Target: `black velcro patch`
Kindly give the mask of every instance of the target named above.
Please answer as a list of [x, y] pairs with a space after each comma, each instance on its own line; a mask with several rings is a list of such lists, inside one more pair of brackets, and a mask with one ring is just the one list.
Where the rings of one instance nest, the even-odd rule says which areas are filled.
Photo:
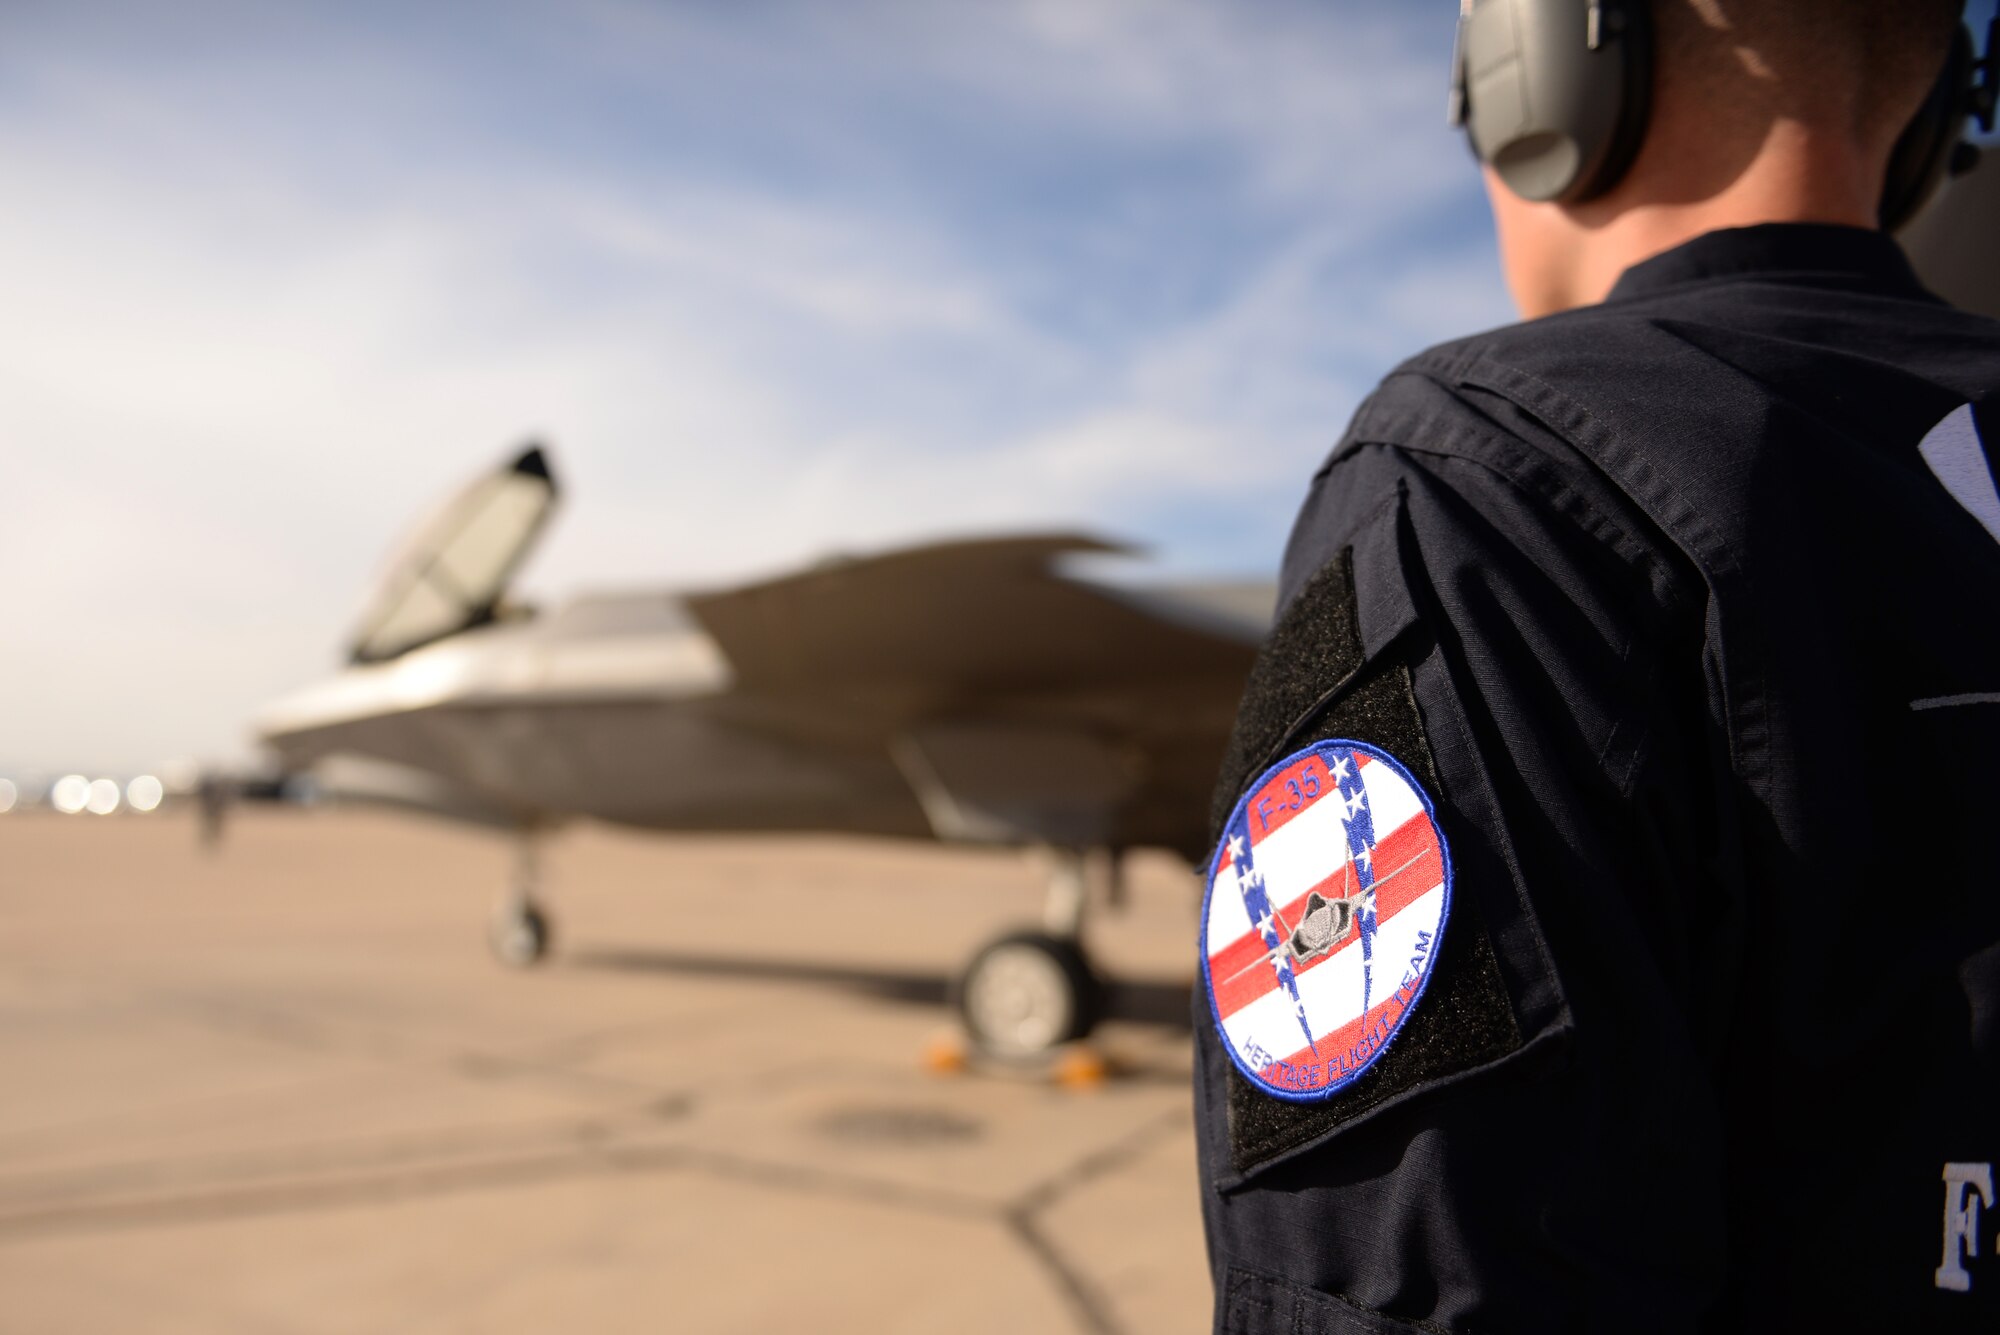
[[[1348, 548], [1321, 570], [1287, 606], [1252, 670], [1226, 757], [1212, 812], [1213, 843], [1247, 784], [1283, 754], [1335, 737], [1371, 743], [1393, 754], [1432, 795], [1442, 792], [1411, 685], [1410, 656], [1423, 646], [1408, 634], [1367, 662], [1357, 621], [1352, 552]], [[1488, 936], [1467, 894], [1456, 897], [1428, 989], [1389, 1048], [1351, 1085], [1325, 1102], [1294, 1103], [1263, 1093], [1229, 1063], [1223, 1062], [1231, 1162], [1241, 1175], [1320, 1138], [1389, 1099], [1422, 1084], [1496, 1059], [1521, 1047], [1522, 1040]]]

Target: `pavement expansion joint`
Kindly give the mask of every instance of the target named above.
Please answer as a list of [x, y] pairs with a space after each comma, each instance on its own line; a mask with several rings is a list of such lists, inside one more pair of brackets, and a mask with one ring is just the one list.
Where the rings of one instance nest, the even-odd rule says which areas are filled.
[[199, 1185], [177, 1192], [52, 1202], [0, 1215], [0, 1243], [67, 1232], [93, 1232], [233, 1217], [306, 1212], [600, 1174], [694, 1171], [794, 1193], [832, 1197], [950, 1217], [987, 1221], [1002, 1227], [1044, 1272], [1082, 1330], [1093, 1335], [1118, 1335], [1119, 1328], [1109, 1305], [1080, 1267], [1041, 1230], [1037, 1215], [1070, 1192], [1124, 1165], [1182, 1118], [1163, 1118], [1084, 1158], [1013, 1202], [997, 1202], [951, 1190], [913, 1187], [859, 1174], [809, 1168], [683, 1145], [649, 1145], [620, 1139], [603, 1123], [570, 1123], [567, 1145], [454, 1163], [411, 1161], [421, 1152], [415, 1144], [372, 1162], [356, 1161], [338, 1175]]
[[[196, 859], [186, 821], [11, 824], [0, 965], [0, 1047], [14, 1075], [0, 1127], [0, 1287], [8, 1313], [38, 1329], [264, 1330], [309, 1310], [328, 1329], [427, 1329], [456, 1323], [531, 1329], [552, 1310], [701, 1312], [693, 1328], [761, 1329], [800, 1301], [825, 1304], [829, 1329], [881, 1329], [885, 1288], [922, 1269], [904, 1324], [1081, 1332], [1187, 1329], [1210, 1299], [1191, 1196], [1176, 1186], [1190, 1154], [1184, 983], [1186, 923], [1178, 866], [1143, 875], [1114, 966], [1141, 981], [1117, 991], [1110, 1019], [1060, 1060], [996, 1070], [983, 1057], [945, 1054], [950, 1081], [912, 1060], [928, 1035], [953, 1026], [946, 967], [1039, 895], [976, 858], [845, 843], [709, 843], [586, 831], [574, 853], [593, 867], [592, 928], [610, 946], [565, 952], [531, 975], [489, 969], [461, 918], [465, 885], [496, 873], [490, 846], [398, 818], [328, 812], [297, 820], [248, 814], [232, 857]], [[660, 892], [695, 875], [738, 886], [749, 867], [757, 884], [808, 883], [840, 901], [824, 933], [781, 960], [743, 943], [738, 899]], [[787, 1249], [779, 1274], [741, 1246], [747, 1236]]]
[[1187, 1125], [1191, 1115], [1185, 1108], [1175, 1108], [1134, 1129], [1115, 1142], [1091, 1152], [1033, 1185], [1016, 1197], [1010, 1208], [1030, 1216], [1048, 1208], [1079, 1189], [1126, 1166], [1160, 1140]]
[[309, 1212], [351, 1205], [378, 1203], [612, 1172], [658, 1171], [680, 1166], [670, 1152], [625, 1149], [615, 1155], [611, 1146], [573, 1147], [562, 1150], [455, 1164], [402, 1165], [326, 1178], [260, 1182], [155, 1196], [142, 1195], [45, 1206], [0, 1216], [0, 1244], [66, 1232], [88, 1232], [235, 1217]]
[[1012, 1210], [1005, 1217], [1009, 1231], [1049, 1276], [1082, 1329], [1092, 1335], [1122, 1335], [1122, 1328], [1113, 1315], [1111, 1307], [1097, 1289], [1043, 1232], [1029, 1212]]
[[267, 1041], [291, 1050], [319, 1054], [337, 1054], [401, 1064], [427, 1064], [471, 1080], [494, 1081], [527, 1077], [551, 1080], [613, 1094], [654, 1091], [658, 1086], [544, 1060], [531, 1060], [504, 1051], [422, 1043], [373, 1026], [345, 1025], [266, 1006], [256, 1006], [197, 993], [142, 994], [149, 1003], [164, 1003], [216, 1031]]
[[198, 1200], [224, 1193], [282, 1186], [299, 1191], [387, 1172], [441, 1172], [476, 1164], [536, 1159], [556, 1154], [594, 1151], [604, 1146], [638, 1144], [656, 1120], [641, 1110], [604, 1117], [566, 1118], [507, 1131], [484, 1127], [441, 1128], [424, 1132], [151, 1160], [102, 1162], [74, 1168], [0, 1174], [0, 1234], [47, 1215], [84, 1216], [99, 1210], [117, 1211], [139, 1201], [163, 1210], [179, 1199]]

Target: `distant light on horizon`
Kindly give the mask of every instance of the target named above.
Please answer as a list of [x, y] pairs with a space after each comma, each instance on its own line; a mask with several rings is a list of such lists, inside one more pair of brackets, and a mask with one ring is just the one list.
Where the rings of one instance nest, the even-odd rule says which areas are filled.
[[64, 814], [74, 815], [83, 811], [90, 798], [91, 783], [84, 775], [72, 774], [57, 780], [50, 790], [49, 801], [56, 810]]
[[121, 801], [120, 787], [116, 781], [108, 778], [101, 778], [88, 783], [86, 809], [96, 815], [109, 815], [117, 810]]
[[132, 810], [143, 813], [153, 811], [160, 805], [165, 793], [164, 783], [157, 777], [146, 773], [135, 778], [128, 783], [125, 790], [125, 801]]
[[18, 787], [10, 780], [0, 777], [0, 814], [4, 814], [13, 810], [18, 798]]

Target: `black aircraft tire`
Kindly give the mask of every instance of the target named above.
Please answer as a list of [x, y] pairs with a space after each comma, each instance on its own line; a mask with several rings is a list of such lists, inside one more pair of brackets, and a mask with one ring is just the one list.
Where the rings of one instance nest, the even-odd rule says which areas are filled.
[[489, 932], [489, 944], [496, 959], [510, 968], [524, 968], [539, 962], [547, 955], [551, 941], [551, 929], [548, 919], [539, 908], [531, 904], [524, 907], [503, 909], [492, 921]]
[[1003, 936], [980, 949], [961, 975], [954, 990], [954, 1004], [970, 1038], [981, 1053], [1005, 1060], [1031, 1061], [1045, 1056], [1063, 1044], [1087, 1036], [1100, 1018], [1104, 992], [1078, 943], [1034, 930]]

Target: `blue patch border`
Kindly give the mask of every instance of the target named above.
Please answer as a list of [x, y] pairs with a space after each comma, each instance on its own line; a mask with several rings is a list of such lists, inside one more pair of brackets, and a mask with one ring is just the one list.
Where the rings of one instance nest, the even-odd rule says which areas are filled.
[[[1247, 784], [1224, 825], [1223, 833], [1207, 864], [1199, 941], [1202, 980], [1220, 1046], [1238, 1071], [1256, 1088], [1281, 1100], [1298, 1104], [1323, 1102], [1338, 1095], [1371, 1070], [1397, 1039], [1418, 1007], [1436, 971], [1436, 962], [1450, 921], [1455, 874], [1450, 847], [1430, 793], [1402, 763], [1382, 748], [1357, 740], [1334, 738], [1318, 741], [1275, 762]], [[1308, 1091], [1280, 1088], [1264, 1080], [1241, 1059], [1223, 1028], [1216, 1006], [1207, 945], [1211, 903], [1215, 886], [1216, 868], [1232, 827], [1244, 816], [1250, 797], [1278, 772], [1308, 755], [1317, 755], [1331, 747], [1363, 752], [1390, 767], [1417, 795], [1438, 839], [1443, 872], [1443, 899], [1431, 967], [1424, 971], [1414, 996], [1382, 1042], [1363, 1064], [1321, 1089]]]

